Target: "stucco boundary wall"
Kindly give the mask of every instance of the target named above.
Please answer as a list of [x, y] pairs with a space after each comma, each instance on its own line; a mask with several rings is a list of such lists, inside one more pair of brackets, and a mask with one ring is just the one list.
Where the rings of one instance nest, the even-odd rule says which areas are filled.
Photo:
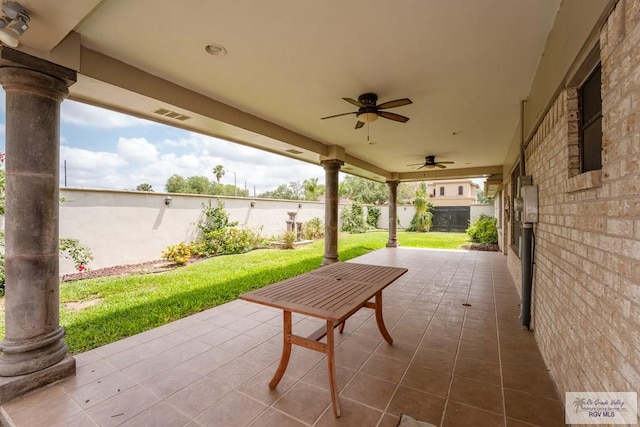
[[[213, 206], [217, 206], [218, 201], [222, 202], [231, 221], [237, 221], [239, 225], [258, 232], [265, 237], [281, 236], [286, 230], [289, 212], [296, 212], [296, 222], [305, 222], [317, 216], [324, 222], [325, 209], [324, 202], [267, 199], [250, 197], [237, 197], [95, 189], [60, 188], [60, 237], [78, 239], [84, 245], [90, 248], [94, 258], [89, 267], [94, 269], [123, 264], [132, 264], [161, 259], [161, 253], [170, 245], [191, 241], [198, 236], [197, 222], [201, 221], [203, 206], [210, 202]], [[401, 228], [408, 227], [415, 212], [413, 205], [400, 205], [397, 210]], [[471, 223], [482, 213], [493, 216], [494, 212], [493, 205], [471, 205]], [[381, 211], [377, 226], [381, 229], [388, 229], [388, 205], [375, 206]], [[75, 269], [71, 260], [60, 258], [60, 274], [74, 273]], [[339, 203], [339, 212], [348, 204]], [[168, 196], [172, 199], [169, 205], [164, 202]]]
[[[263, 236], [269, 237], [281, 235], [286, 231], [288, 212], [296, 212], [296, 222], [305, 222], [317, 216], [324, 220], [324, 202], [295, 201], [254, 198], [175, 194], [171, 193], [124, 191], [111, 190], [60, 188], [60, 237], [79, 239], [82, 244], [90, 248], [95, 259], [88, 265], [93, 269], [123, 264], [131, 264], [161, 259], [161, 252], [169, 246], [183, 241], [188, 242], [196, 238], [198, 230], [196, 225], [202, 216], [203, 204], [210, 202], [215, 207], [218, 200], [223, 203], [231, 221], [237, 221], [239, 225], [259, 232]], [[74, 273], [75, 269], [71, 260], [60, 258], [60, 274]], [[164, 202], [167, 197], [172, 197], [169, 206]]]

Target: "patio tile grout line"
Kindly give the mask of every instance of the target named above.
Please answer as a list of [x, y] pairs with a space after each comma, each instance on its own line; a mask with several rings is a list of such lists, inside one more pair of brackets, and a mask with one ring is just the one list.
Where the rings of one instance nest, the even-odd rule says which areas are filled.
[[497, 305], [495, 291], [495, 278], [493, 266], [493, 259], [490, 263], [491, 267], [492, 286], [494, 305], [494, 313], [496, 324], [496, 334], [498, 346], [498, 357], [500, 377], [501, 389], [502, 402], [503, 416], [504, 427], [507, 427], [507, 423], [506, 400], [504, 390], [504, 381], [502, 361], [502, 357], [500, 343], [500, 334], [497, 309]]
[[[456, 351], [452, 368], [451, 376], [448, 389], [447, 394], [440, 421], [440, 426], [444, 425], [448, 405], [450, 398], [451, 391], [455, 373], [455, 370], [460, 351], [461, 342], [462, 338], [462, 333], [464, 329], [464, 323], [466, 319], [467, 308], [465, 306], [463, 317], [463, 323], [460, 329], [460, 332], [458, 336], [458, 345]], [[470, 285], [469, 287], [469, 291], [466, 297], [467, 302], [469, 297], [470, 291]], [[474, 270], [475, 268], [475, 261], [474, 263]], [[447, 289], [450, 287], [448, 285]]]

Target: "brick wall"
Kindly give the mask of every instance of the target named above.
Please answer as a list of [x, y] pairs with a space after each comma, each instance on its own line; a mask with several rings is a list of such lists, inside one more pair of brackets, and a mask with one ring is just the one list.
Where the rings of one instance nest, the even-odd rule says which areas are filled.
[[[541, 351], [561, 394], [567, 391], [639, 391], [640, 381], [640, 0], [620, 0], [600, 32], [603, 109], [603, 170], [579, 174], [577, 168], [577, 96], [575, 88], [567, 88], [560, 93], [526, 149], [526, 173], [532, 176], [539, 189], [539, 223], [535, 226], [534, 319], [535, 334]], [[509, 251], [509, 266], [516, 279], [517, 257]]]

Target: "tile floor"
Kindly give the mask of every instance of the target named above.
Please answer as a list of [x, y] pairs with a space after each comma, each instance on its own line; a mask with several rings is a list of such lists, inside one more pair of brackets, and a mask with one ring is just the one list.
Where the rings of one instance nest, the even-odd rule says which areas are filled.
[[[324, 355], [295, 346], [287, 372], [275, 391], [266, 387], [278, 364], [281, 348], [282, 312], [239, 300], [76, 356], [77, 375], [5, 404], [0, 409], [7, 426], [192, 426], [396, 426], [400, 412], [440, 426], [564, 426], [563, 408], [541, 358], [531, 332], [519, 329], [517, 294], [506, 267], [506, 258], [498, 253], [397, 248], [380, 250], [358, 258], [356, 262], [407, 267], [410, 271], [384, 291], [384, 320], [395, 342], [391, 347], [380, 337], [372, 310], [362, 309], [348, 321], [343, 335], [337, 334], [337, 376], [343, 417], [336, 419], [332, 415]], [[301, 335], [312, 332], [322, 323], [312, 318], [294, 315], [294, 333]]]

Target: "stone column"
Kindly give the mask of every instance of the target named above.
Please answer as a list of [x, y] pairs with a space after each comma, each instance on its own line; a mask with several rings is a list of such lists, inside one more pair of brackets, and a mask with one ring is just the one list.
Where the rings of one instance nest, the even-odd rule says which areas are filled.
[[397, 190], [399, 182], [397, 181], [388, 181], [387, 183], [389, 190], [389, 225], [388, 234], [389, 232], [388, 241], [385, 247], [393, 248], [398, 247], [397, 234]]
[[[6, 243], [5, 337], [0, 344], [0, 376], [13, 378], [0, 378], [0, 402], [4, 402], [31, 389], [57, 380], [73, 373], [75, 369], [75, 360], [67, 354], [67, 348], [63, 340], [64, 331], [59, 324], [59, 256], [58, 252], [59, 204], [59, 141], [60, 103], [68, 94], [68, 82], [47, 73], [21, 67], [5, 66], [0, 69], [0, 81], [6, 93], [6, 210], [5, 221]], [[57, 66], [47, 63], [45, 70], [55, 70]], [[37, 64], [39, 60], [29, 59], [29, 65]]]
[[323, 265], [327, 265], [338, 261], [338, 202], [339, 198], [338, 191], [338, 173], [344, 162], [336, 159], [322, 161], [325, 171], [325, 241]]

